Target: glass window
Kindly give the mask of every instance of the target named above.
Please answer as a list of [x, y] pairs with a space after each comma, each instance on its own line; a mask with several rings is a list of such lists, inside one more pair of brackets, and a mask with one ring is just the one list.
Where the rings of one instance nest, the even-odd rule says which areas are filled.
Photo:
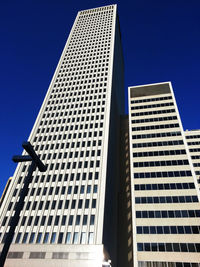
[[57, 233], [53, 232], [51, 238], [51, 242], [52, 244], [55, 243], [56, 238], [56, 234]]
[[41, 241], [42, 233], [38, 233], [36, 241], [36, 243], [40, 243]]
[[68, 244], [70, 244], [71, 234], [71, 232], [67, 232], [65, 243]]
[[73, 215], [70, 215], [69, 218], [69, 223], [67, 224], [72, 225], [73, 221]]
[[90, 225], [94, 225], [95, 217], [95, 215], [91, 215], [90, 221]]
[[143, 243], [137, 243], [137, 250], [139, 251], [143, 251], [144, 250], [143, 247]]
[[89, 244], [93, 244], [94, 234], [93, 232], [89, 232], [89, 236], [88, 241]]
[[84, 215], [83, 218], [83, 225], [87, 225], [87, 215]]
[[15, 243], [19, 243], [20, 242], [21, 234], [22, 233], [18, 233]]
[[22, 243], [26, 243], [28, 235], [28, 233], [25, 233], [23, 237]]
[[29, 243], [33, 243], [34, 242], [35, 234], [36, 233], [31, 233], [30, 240], [29, 238]]
[[47, 243], [48, 242], [49, 234], [50, 233], [45, 233], [43, 243]]
[[79, 225], [80, 223], [80, 215], [77, 215], [76, 218], [76, 225]]
[[78, 242], [78, 232], [75, 232], [73, 238], [73, 244], [77, 244]]
[[92, 208], [96, 208], [96, 199], [93, 199], [92, 202]]
[[86, 199], [85, 202], [85, 208], [89, 208], [89, 199]]
[[61, 244], [63, 239], [63, 233], [61, 233], [63, 232], [59, 233], [58, 239], [58, 243]]
[[91, 193], [91, 185], [88, 185], [87, 188], [87, 193]]
[[83, 232], [81, 234], [81, 244], [86, 244], [86, 234], [87, 233]]

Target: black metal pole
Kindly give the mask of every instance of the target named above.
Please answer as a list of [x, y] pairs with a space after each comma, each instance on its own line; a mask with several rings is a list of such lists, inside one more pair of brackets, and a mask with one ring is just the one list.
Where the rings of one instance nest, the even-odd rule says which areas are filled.
[[20, 216], [20, 213], [23, 208], [24, 202], [24, 200], [28, 192], [28, 188], [30, 183], [32, 180], [32, 174], [36, 167], [36, 164], [33, 160], [29, 168], [27, 176], [25, 177], [24, 184], [23, 188], [21, 190], [19, 200], [16, 204], [15, 208], [15, 212], [13, 217], [11, 217], [9, 231], [5, 239], [5, 243], [4, 244], [3, 249], [0, 256], [0, 267], [3, 267], [11, 244], [14, 236], [15, 229], [18, 224]]

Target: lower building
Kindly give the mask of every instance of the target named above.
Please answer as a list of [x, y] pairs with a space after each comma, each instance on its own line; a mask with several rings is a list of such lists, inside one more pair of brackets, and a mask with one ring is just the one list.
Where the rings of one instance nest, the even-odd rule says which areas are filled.
[[200, 200], [199, 190], [194, 170], [187, 145], [186, 140], [171, 84], [170, 82], [130, 87], [129, 88], [129, 131], [131, 186], [132, 220], [132, 229], [133, 251], [134, 267], [141, 266], [200, 266], [200, 241], [199, 237], [200, 229]]
[[189, 149], [189, 150], [191, 157], [192, 161], [196, 176], [197, 182], [200, 190], [200, 130], [189, 130], [191, 131], [186, 130], [185, 133], [186, 139]]

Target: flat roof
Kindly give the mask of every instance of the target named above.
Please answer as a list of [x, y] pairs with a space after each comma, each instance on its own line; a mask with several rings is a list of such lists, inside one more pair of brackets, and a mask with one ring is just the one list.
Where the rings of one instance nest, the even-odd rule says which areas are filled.
[[129, 87], [130, 89], [130, 97], [142, 97], [146, 96], [155, 95], [166, 94], [171, 93], [170, 87], [170, 83], [168, 82], [164, 83], [155, 84], [147, 85], [143, 85], [139, 86]]

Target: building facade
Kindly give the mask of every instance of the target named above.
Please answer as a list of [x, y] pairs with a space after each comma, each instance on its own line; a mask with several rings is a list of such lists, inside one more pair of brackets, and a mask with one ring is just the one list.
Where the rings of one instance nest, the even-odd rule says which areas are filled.
[[129, 87], [129, 132], [130, 154], [131, 183], [132, 203], [132, 220], [133, 252], [134, 266], [200, 266], [200, 242], [199, 238], [200, 228], [199, 220], [200, 216], [199, 190], [191, 159], [182, 126], [171, 84], [170, 82], [140, 86]]
[[[119, 114], [123, 113], [124, 108], [123, 61], [119, 23], [116, 5], [102, 7], [78, 12], [78, 13], [39, 113], [30, 135], [29, 140], [42, 160], [48, 167], [46, 173], [40, 173], [38, 169], [34, 173], [16, 231], [6, 262], [6, 266], [48, 266], [66, 266], [75, 267], [102, 266], [104, 261], [110, 259], [116, 264], [116, 237], [118, 169]], [[17, 167], [9, 188], [9, 197], [2, 203], [0, 213], [0, 249], [2, 248], [9, 225], [9, 219], [14, 211], [14, 207], [23, 184], [23, 180], [27, 173], [29, 163], [20, 163]]]
[[189, 150], [191, 157], [192, 161], [196, 176], [197, 182], [199, 186], [199, 190], [200, 188], [200, 130], [189, 130], [191, 131], [186, 130], [185, 133], [186, 139], [189, 149]]

